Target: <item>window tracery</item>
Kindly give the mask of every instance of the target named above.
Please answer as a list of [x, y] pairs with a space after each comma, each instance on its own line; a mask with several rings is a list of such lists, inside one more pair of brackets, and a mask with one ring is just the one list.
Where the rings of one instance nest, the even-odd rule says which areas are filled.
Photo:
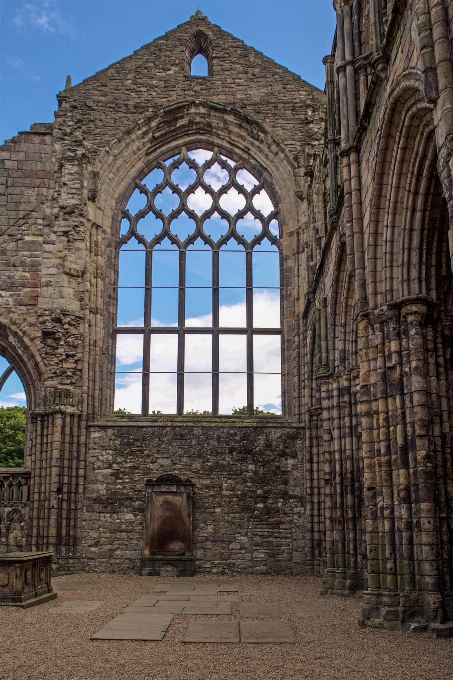
[[254, 414], [257, 410], [281, 414], [281, 362], [280, 231], [277, 211], [263, 183], [248, 171], [242, 162], [235, 162], [216, 150], [183, 148], [176, 156], [157, 162], [154, 168], [136, 187], [123, 213], [118, 247], [119, 263], [117, 299], [115, 408], [144, 415], [158, 413]]

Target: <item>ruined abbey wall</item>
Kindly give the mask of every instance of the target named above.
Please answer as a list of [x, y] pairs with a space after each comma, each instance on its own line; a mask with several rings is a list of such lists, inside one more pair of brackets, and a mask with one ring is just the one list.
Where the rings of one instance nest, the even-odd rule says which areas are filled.
[[[303, 431], [298, 424], [300, 371], [295, 310], [307, 284], [308, 275], [295, 275], [294, 254], [304, 262], [314, 260], [317, 246], [310, 245], [299, 254], [302, 225], [324, 232], [323, 193], [307, 211], [308, 188], [315, 159], [323, 155], [325, 94], [199, 16], [118, 63], [58, 95], [59, 107], [54, 123], [23, 133], [5, 145], [6, 211], [9, 217], [2, 235], [4, 252], [19, 251], [26, 255], [4, 263], [5, 276], [19, 278], [14, 300], [6, 283], [3, 289], [1, 352], [15, 364], [27, 390], [30, 426], [26, 463], [31, 470], [29, 544], [33, 549], [46, 545], [56, 551], [56, 563], [67, 569], [85, 559], [89, 569], [138, 570], [142, 548], [145, 480], [171, 472], [194, 481], [194, 546], [197, 570], [300, 572], [303, 567]], [[244, 162], [256, 175], [266, 177], [283, 226], [285, 346], [284, 354], [286, 418], [267, 419], [266, 425], [231, 417], [217, 427], [199, 416], [131, 418], [113, 415], [115, 314], [116, 310], [117, 243], [122, 210], [135, 186], [160, 159], [193, 144], [213, 148]], [[38, 133], [48, 143], [47, 185], [39, 185], [40, 193], [16, 189], [16, 171], [42, 172], [43, 157], [31, 156], [25, 166], [12, 155]], [[211, 65], [208, 79], [190, 76], [190, 59], [201, 49]], [[26, 277], [28, 261], [37, 273]], [[26, 312], [19, 296], [27, 298]]]
[[[393, 629], [442, 626], [452, 618], [451, 578], [452, 574], [451, 528], [452, 524], [452, 386], [451, 339], [452, 280], [448, 240], [451, 191], [449, 147], [452, 71], [447, 15], [444, 2], [337, 2], [337, 33], [332, 56], [325, 58], [328, 102], [327, 153], [331, 179], [329, 197], [330, 238], [316, 275], [313, 292], [303, 312], [307, 339], [306, 424], [308, 523], [308, 554], [314, 573], [322, 574], [324, 592], [342, 594], [364, 589], [363, 623]], [[360, 12], [367, 3], [368, 15]]]
[[[191, 20], [86, 81], [59, 94], [59, 107], [54, 124], [36, 126], [2, 146], [0, 350], [17, 368], [27, 391], [30, 421], [26, 465], [31, 472], [28, 547], [55, 549], [59, 566], [81, 561], [88, 569], [137, 570], [143, 544], [144, 480], [172, 472], [194, 482], [194, 549], [197, 570], [302, 573], [322, 576], [323, 592], [341, 595], [363, 592], [363, 625], [447, 634], [453, 619], [453, 491], [452, 232], [453, 65], [451, 55], [453, 4], [450, 0], [336, 0], [337, 28], [332, 54], [326, 57], [326, 91], [322, 93], [196, 14]], [[270, 419], [114, 415], [113, 410], [115, 284], [121, 208], [157, 160], [178, 152], [184, 145], [212, 147], [243, 161], [269, 185], [282, 222], [284, 346], [284, 416]], [[190, 59], [199, 52], [209, 60], [207, 78], [190, 77]]]

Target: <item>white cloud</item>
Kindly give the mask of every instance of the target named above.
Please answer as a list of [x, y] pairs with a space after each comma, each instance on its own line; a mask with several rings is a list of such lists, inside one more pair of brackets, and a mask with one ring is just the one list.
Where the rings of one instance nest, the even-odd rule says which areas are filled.
[[192, 210], [198, 215], [200, 215], [209, 209], [212, 205], [212, 200], [211, 196], [204, 191], [201, 187], [198, 187], [196, 191], [191, 194], [188, 198], [187, 203], [188, 207]]
[[231, 215], [235, 215], [238, 211], [243, 209], [246, 203], [245, 197], [232, 187], [227, 193], [222, 195], [219, 202], [221, 207]]
[[230, 373], [224, 373], [219, 375], [219, 412], [223, 415], [231, 415], [234, 408], [238, 409], [247, 405], [247, 378], [246, 374]]
[[176, 411], [177, 387], [177, 378], [176, 374], [166, 373], [168, 374], [150, 374], [150, 381], [149, 408], [150, 412], [155, 411], [160, 411], [166, 413], [174, 414]]
[[252, 202], [255, 208], [256, 209], [261, 212], [264, 216], [268, 216], [274, 209], [273, 205], [267, 193], [263, 190], [254, 197]]
[[203, 335], [199, 334], [187, 334], [185, 340], [185, 370], [189, 372], [194, 371], [211, 371], [212, 365], [212, 338], [210, 334]]
[[176, 372], [177, 368], [178, 334], [157, 334], [152, 336], [151, 343], [150, 370], [153, 372]]
[[258, 219], [254, 218], [251, 213], [247, 213], [244, 217], [237, 222], [236, 227], [237, 232], [242, 236], [249, 242], [258, 234], [262, 232], [262, 223]]
[[250, 192], [258, 183], [258, 179], [257, 181], [246, 169], [242, 169], [237, 172], [236, 176], [237, 182], [243, 186]]
[[[159, 410], [165, 413], [176, 413], [177, 334], [159, 334], [152, 337], [151, 370], [163, 372], [150, 375], [150, 410]], [[247, 403], [246, 378], [246, 341], [244, 335], [234, 334], [220, 336], [220, 371], [231, 371], [220, 375], [220, 413], [230, 414], [233, 408], [240, 408]], [[211, 410], [212, 379], [210, 373], [186, 375], [185, 410]], [[117, 374], [117, 386], [115, 394], [115, 409], [123, 408], [134, 413], [141, 413], [141, 374]], [[255, 371], [279, 371], [281, 359], [280, 336], [260, 336], [254, 337]], [[255, 375], [255, 404], [261, 408], [277, 413], [281, 413], [281, 385], [279, 375]], [[188, 370], [210, 371], [211, 335], [186, 336], [187, 346], [187, 366]], [[117, 342], [117, 363], [123, 370], [142, 359], [143, 339], [141, 335], [118, 335]], [[278, 295], [274, 296], [266, 291], [254, 295], [254, 316], [269, 324], [269, 319], [279, 319], [280, 303]], [[242, 318], [245, 324], [245, 302], [231, 305], [223, 305], [220, 310], [222, 325], [231, 328], [239, 325]], [[210, 327], [211, 315], [187, 320], [187, 326]]]
[[67, 34], [71, 33], [71, 26], [67, 21], [63, 20], [59, 13], [55, 8], [53, 3], [49, 2], [33, 3], [24, 2], [17, 10], [12, 22], [19, 28], [30, 26], [47, 33], [58, 33]]
[[188, 156], [193, 160], [200, 166], [201, 166], [208, 160], [212, 157], [212, 151], [201, 149], [198, 149], [188, 152]]
[[254, 383], [255, 405], [262, 410], [269, 411], [277, 414], [281, 413], [281, 379], [280, 375], [255, 375]]
[[41, 80], [40, 76], [28, 69], [25, 63], [21, 58], [15, 56], [13, 57], [6, 57], [5, 60], [7, 64], [21, 73], [26, 78], [40, 82]]
[[216, 191], [228, 182], [229, 178], [228, 172], [224, 169], [217, 163], [216, 163], [204, 173], [204, 181]]
[[25, 392], [22, 391], [20, 392], [13, 393], [9, 395], [5, 395], [6, 398], [20, 401], [26, 401], [26, 396]]
[[186, 319], [186, 327], [212, 327], [212, 317], [211, 313], [206, 315], [197, 317], [193, 317]]
[[261, 328], [276, 328], [280, 327], [280, 296], [278, 291], [266, 291], [258, 292], [254, 291], [253, 298], [253, 312], [254, 326]]
[[141, 413], [142, 387], [142, 375], [129, 373], [130, 374], [117, 374], [115, 397], [115, 410], [122, 408], [129, 412], [137, 414]]
[[118, 334], [117, 339], [116, 354], [118, 363], [121, 367], [126, 367], [142, 361], [143, 355], [143, 336], [138, 334], [126, 334], [128, 335]]
[[8, 395], [4, 394], [3, 393], [3, 397], [0, 401], [0, 407], [9, 408], [15, 406], [22, 406], [20, 407], [26, 406], [26, 397], [25, 392], [19, 392]]

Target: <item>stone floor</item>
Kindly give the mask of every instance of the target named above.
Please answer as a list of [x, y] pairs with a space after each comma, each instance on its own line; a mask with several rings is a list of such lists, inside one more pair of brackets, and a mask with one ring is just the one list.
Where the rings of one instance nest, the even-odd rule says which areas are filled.
[[201, 577], [174, 580], [110, 574], [80, 574], [52, 580], [59, 596], [56, 601], [26, 610], [0, 607], [0, 680], [129, 680], [323, 680], [453, 680], [453, 640], [437, 640], [426, 634], [393, 633], [359, 628], [360, 600], [352, 598], [320, 597], [320, 579], [297, 577], [240, 576]]
[[[277, 603], [240, 602], [239, 607], [239, 621], [232, 611], [232, 603], [239, 602], [239, 586], [237, 581], [211, 580], [197, 580], [193, 579], [161, 579], [148, 594], [140, 597], [109, 622], [99, 631], [91, 636], [91, 640], [140, 640], [159, 641], [163, 639], [175, 615], [184, 616], [229, 616], [231, 620], [188, 621], [187, 629], [182, 639], [182, 643], [252, 643], [271, 644], [294, 643], [296, 639], [289, 624], [281, 621], [242, 621], [246, 618], [259, 618], [284, 619], [285, 615], [281, 606]], [[89, 601], [81, 600], [79, 606], [89, 607]], [[335, 616], [335, 611], [330, 609], [330, 615]], [[329, 615], [327, 608], [323, 615]]]

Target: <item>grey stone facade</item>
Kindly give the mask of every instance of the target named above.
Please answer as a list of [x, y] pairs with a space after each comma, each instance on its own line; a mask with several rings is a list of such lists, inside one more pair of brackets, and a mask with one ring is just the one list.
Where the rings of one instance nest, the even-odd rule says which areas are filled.
[[[332, 55], [326, 57], [325, 95], [199, 15], [81, 84], [59, 93], [59, 108], [53, 125], [35, 125], [0, 148], [0, 350], [19, 372], [27, 393], [30, 423], [25, 463], [31, 474], [27, 548], [55, 550], [61, 565], [82, 559], [87, 569], [137, 570], [142, 549], [145, 479], [172, 472], [194, 481], [193, 536], [197, 571], [306, 573], [323, 576], [323, 591], [342, 595], [364, 590], [363, 624], [391, 629], [437, 628], [453, 618], [453, 467], [452, 258], [453, 4], [450, 0], [336, 0], [337, 30]], [[136, 417], [113, 415], [115, 281], [121, 208], [158, 158], [178, 152], [184, 144], [220, 148], [268, 179], [283, 224], [284, 414], [282, 418]], [[201, 52], [209, 62], [208, 78], [190, 76], [191, 58]]]

